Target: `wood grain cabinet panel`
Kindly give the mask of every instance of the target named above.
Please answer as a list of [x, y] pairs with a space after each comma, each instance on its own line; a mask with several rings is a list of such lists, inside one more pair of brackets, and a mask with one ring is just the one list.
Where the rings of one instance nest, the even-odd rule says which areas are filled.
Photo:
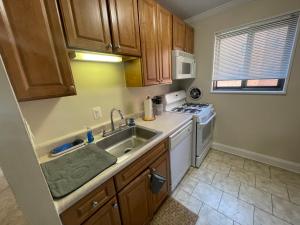
[[168, 84], [172, 83], [171, 72], [171, 67], [172, 35], [172, 14], [168, 11], [159, 5], [157, 6], [158, 34], [159, 55], [160, 71], [160, 83], [167, 84]]
[[154, 147], [148, 152], [141, 157], [136, 161], [131, 164], [115, 176], [115, 182], [117, 190], [118, 191], [119, 191], [139, 175], [143, 171], [149, 167], [149, 166], [154, 160], [168, 149], [167, 145], [168, 141], [163, 141]]
[[187, 25], [184, 21], [177, 17], [173, 15], [173, 49], [177, 50], [181, 50], [192, 54], [194, 51], [194, 30], [191, 26]]
[[194, 53], [194, 29], [191, 27], [187, 25], [186, 26], [185, 46], [185, 51], [192, 54]]
[[81, 225], [121, 225], [121, 221], [119, 211], [119, 209], [116, 197], [115, 197], [112, 199], [96, 213], [90, 218], [85, 222]]
[[152, 217], [151, 201], [150, 182], [150, 172], [151, 171], [147, 170], [139, 176], [127, 186], [118, 194], [120, 204], [122, 221], [123, 221], [123, 225], [144, 225], [148, 224]]
[[13, 87], [19, 101], [22, 101], [72, 95], [76, 94], [74, 83], [61, 27], [59, 17], [57, 5], [55, 0], [28, 0], [24, 1], [14, 0], [0, 0], [0, 30], [1, 34], [0, 38], [1, 54]]
[[[154, 147], [149, 151], [124, 169], [114, 176], [114, 180], [117, 188], [118, 203], [117, 201], [113, 178], [110, 179], [62, 213], [61, 218], [63, 225], [118, 225], [122, 222], [123, 225], [147, 225], [150, 221], [155, 213], [169, 194], [170, 188], [170, 163], [168, 147], [168, 140], [166, 139]], [[151, 174], [158, 174], [168, 179], [157, 194], [151, 191]]]
[[159, 193], [152, 193], [152, 208], [153, 212], [156, 212], [157, 210], [169, 194], [170, 188], [170, 163], [169, 152], [166, 152], [161, 156], [151, 165], [150, 166], [150, 171], [151, 171], [166, 178], [166, 181], [161, 189]]
[[108, 52], [112, 52], [112, 45], [110, 33], [108, 13], [106, 0], [59, 0], [62, 15], [67, 41], [69, 47], [74, 48], [96, 51]]
[[[132, 87], [147, 86], [161, 84], [168, 84], [172, 83], [171, 74], [171, 61], [172, 39], [172, 16], [170, 12], [158, 4], [153, 0], [138, 0], [139, 18], [141, 45], [142, 56], [141, 59], [129, 60], [125, 63], [125, 73], [127, 86]], [[140, 64], [141, 66], [137, 68]]]
[[138, 0], [139, 16], [140, 32], [141, 38], [142, 60], [143, 84], [146, 86], [151, 85], [155, 85], [160, 83], [159, 70], [158, 46], [157, 25], [157, 3], [152, 0]]
[[186, 26], [184, 21], [183, 21], [179, 18], [173, 15], [173, 49], [178, 50], [186, 51], [185, 50], [185, 42], [186, 44], [185, 37], [185, 32]]
[[141, 56], [140, 45], [140, 37], [138, 19], [138, 13], [137, 0], [109, 0], [109, 9], [110, 15], [112, 36], [113, 42], [113, 51], [116, 53], [134, 56]]
[[61, 218], [62, 221], [64, 225], [79, 225], [87, 219], [103, 206], [110, 199], [116, 194], [113, 179], [110, 179], [83, 198], [68, 209], [62, 213]]

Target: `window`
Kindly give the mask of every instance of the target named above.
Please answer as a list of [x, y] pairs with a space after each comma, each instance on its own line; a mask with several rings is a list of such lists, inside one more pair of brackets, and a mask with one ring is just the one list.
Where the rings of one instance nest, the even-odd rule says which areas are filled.
[[238, 28], [233, 30], [216, 34], [215, 39], [215, 46], [213, 70], [212, 87], [213, 92], [257, 92], [261, 93], [274, 92], [284, 93], [291, 63], [296, 36], [297, 26], [299, 18], [299, 12], [287, 15]]

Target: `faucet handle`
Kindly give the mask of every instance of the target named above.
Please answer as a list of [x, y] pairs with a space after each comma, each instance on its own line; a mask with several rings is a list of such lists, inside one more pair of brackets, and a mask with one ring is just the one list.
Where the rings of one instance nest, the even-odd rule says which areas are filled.
[[107, 133], [107, 130], [106, 132], [105, 127], [102, 132], [102, 136], [105, 137]]
[[120, 128], [127, 126], [127, 123], [125, 119], [124, 118], [120, 121], [119, 125], [119, 129]]

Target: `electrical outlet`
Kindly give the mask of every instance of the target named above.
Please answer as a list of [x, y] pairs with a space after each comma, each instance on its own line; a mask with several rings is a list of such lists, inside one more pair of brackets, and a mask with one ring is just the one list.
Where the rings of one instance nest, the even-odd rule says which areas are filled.
[[101, 107], [97, 106], [98, 107], [95, 107], [92, 109], [93, 113], [94, 120], [97, 120], [101, 118], [102, 116], [102, 114]]

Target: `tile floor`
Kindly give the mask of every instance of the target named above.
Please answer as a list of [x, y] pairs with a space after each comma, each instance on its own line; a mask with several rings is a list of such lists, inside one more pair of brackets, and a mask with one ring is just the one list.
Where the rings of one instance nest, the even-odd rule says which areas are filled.
[[0, 224], [3, 225], [29, 225], [26, 221], [23, 214], [22, 213], [19, 209], [14, 196], [2, 172], [1, 167], [0, 170]]
[[[176, 190], [173, 193], [173, 197], [192, 211], [199, 215], [197, 225], [300, 225], [300, 174], [293, 173], [277, 168], [229, 154], [214, 150], [210, 150], [207, 156], [199, 169], [191, 168]], [[28, 225], [21, 211], [19, 210], [11, 190], [8, 185], [0, 168], [0, 225]]]
[[176, 199], [192, 211], [199, 215], [197, 225], [281, 225], [300, 225], [300, 174], [289, 172], [282, 169], [215, 150], [210, 150], [207, 156], [199, 169], [191, 168], [172, 195]]

